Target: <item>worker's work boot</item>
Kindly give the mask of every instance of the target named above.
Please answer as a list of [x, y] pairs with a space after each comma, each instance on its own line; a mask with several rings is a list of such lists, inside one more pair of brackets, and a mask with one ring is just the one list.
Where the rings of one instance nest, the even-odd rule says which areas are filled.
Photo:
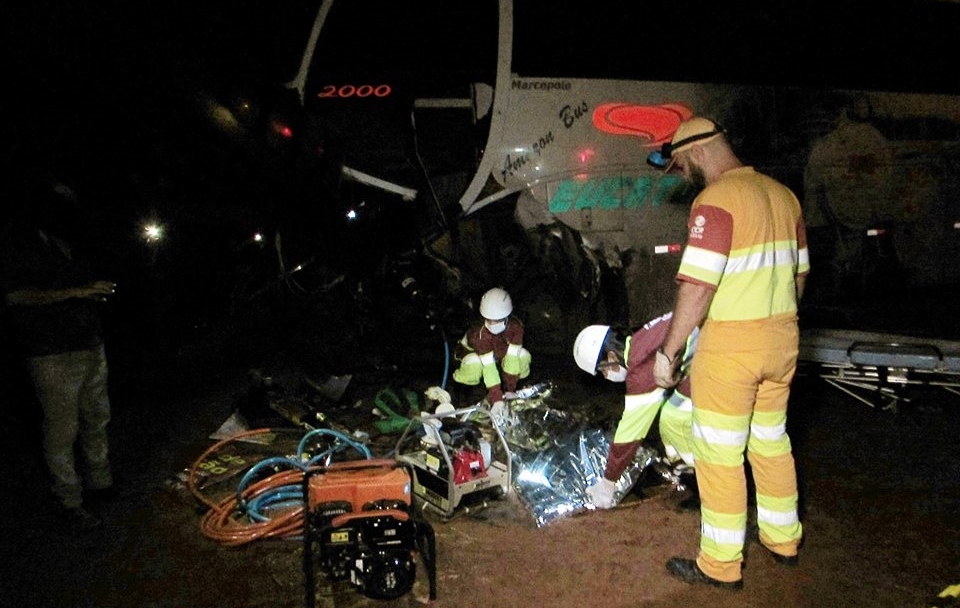
[[695, 560], [676, 557], [669, 559], [666, 565], [666, 569], [672, 576], [690, 584], [708, 584], [719, 588], [731, 590], [740, 590], [743, 586], [743, 579], [729, 582], [718, 580], [708, 576], [700, 569]]
[[799, 556], [795, 555], [789, 556], [783, 555], [770, 551], [771, 556], [773, 557], [774, 561], [781, 565], [788, 567], [794, 568], [799, 566]]

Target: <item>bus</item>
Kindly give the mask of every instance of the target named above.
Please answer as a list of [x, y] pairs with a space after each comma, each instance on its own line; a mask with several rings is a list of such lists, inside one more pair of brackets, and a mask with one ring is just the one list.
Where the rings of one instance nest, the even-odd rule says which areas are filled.
[[[956, 285], [960, 273], [960, 143], [960, 81], [949, 61], [951, 33], [960, 22], [960, 6], [950, 2], [903, 2], [878, 10], [858, 3], [657, 3], [608, 1], [571, 6], [542, 0], [498, 0], [393, 2], [325, 0], [320, 4], [296, 74], [284, 86], [296, 97], [306, 121], [310, 147], [335, 164], [344, 182], [369, 188], [418, 216], [426, 252], [477, 282], [469, 290], [504, 282], [519, 253], [503, 236], [491, 239], [489, 222], [504, 222], [507, 215], [533, 244], [527, 254], [541, 256], [569, 293], [557, 307], [607, 299], [607, 313], [632, 326], [671, 306], [692, 193], [680, 178], [647, 162], [687, 116], [706, 115], [724, 126], [740, 159], [792, 187], [805, 207], [814, 269], [806, 300], [828, 313], [884, 290]], [[470, 242], [479, 231], [488, 235], [483, 246]]]

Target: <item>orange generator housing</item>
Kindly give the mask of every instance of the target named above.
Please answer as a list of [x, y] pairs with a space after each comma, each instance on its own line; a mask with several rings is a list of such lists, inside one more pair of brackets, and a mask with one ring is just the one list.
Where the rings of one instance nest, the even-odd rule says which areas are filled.
[[406, 470], [397, 466], [396, 461], [385, 459], [376, 459], [335, 463], [320, 473], [310, 476], [308, 480], [308, 509], [313, 512], [321, 505], [336, 503], [349, 503], [351, 512], [358, 512], [386, 508], [388, 503], [392, 503], [392, 508], [409, 508], [412, 500], [410, 476]]

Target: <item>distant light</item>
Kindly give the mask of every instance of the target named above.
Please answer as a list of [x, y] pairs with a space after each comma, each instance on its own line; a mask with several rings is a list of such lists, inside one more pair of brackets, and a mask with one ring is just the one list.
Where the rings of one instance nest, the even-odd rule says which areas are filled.
[[357, 210], [351, 209], [347, 211], [346, 216], [348, 220], [355, 220], [359, 217], [356, 211]]
[[251, 239], [255, 242], [262, 242], [263, 240], [263, 235], [260, 233], [255, 233]]
[[161, 225], [154, 223], [144, 224], [143, 230], [143, 234], [146, 241], [150, 243], [154, 243], [160, 241], [163, 237], [163, 229]]
[[867, 236], [879, 236], [885, 234], [886, 230], [884, 229], [869, 229], [865, 232]]
[[274, 131], [282, 137], [286, 139], [290, 139], [293, 135], [293, 131], [291, 127], [285, 123], [280, 121], [274, 121], [273, 125]]

